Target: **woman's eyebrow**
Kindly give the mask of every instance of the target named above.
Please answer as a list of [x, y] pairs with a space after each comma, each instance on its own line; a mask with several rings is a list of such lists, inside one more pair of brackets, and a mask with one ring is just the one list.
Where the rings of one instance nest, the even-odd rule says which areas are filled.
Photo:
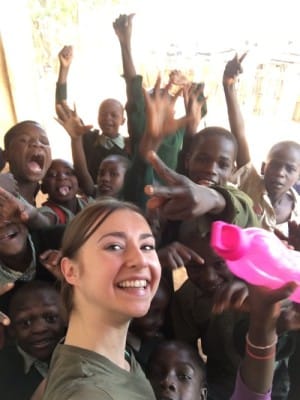
[[[98, 239], [98, 242], [107, 237], [111, 237], [109, 236], [121, 238], [126, 238], [126, 233], [121, 231], [116, 231], [114, 232], [110, 232], [103, 235]], [[153, 238], [154, 240], [154, 235], [151, 233], [141, 233], [139, 237], [140, 239]]]

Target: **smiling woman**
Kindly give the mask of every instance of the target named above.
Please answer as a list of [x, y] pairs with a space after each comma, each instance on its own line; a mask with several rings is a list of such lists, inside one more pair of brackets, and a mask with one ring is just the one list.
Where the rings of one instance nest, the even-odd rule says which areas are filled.
[[122, 391], [122, 399], [129, 400], [139, 399], [142, 392], [146, 399], [155, 399], [152, 389], [131, 352], [126, 349], [126, 339], [129, 323], [132, 318], [140, 317], [146, 314], [158, 286], [161, 270], [155, 247], [154, 237], [148, 224], [138, 208], [130, 204], [107, 198], [89, 206], [79, 213], [67, 227], [62, 246], [63, 258], [61, 264], [63, 276], [62, 293], [69, 316], [69, 325], [64, 344], [58, 346], [53, 356], [44, 399], [61, 400], [72, 398], [73, 400], [86, 398], [90, 400], [117, 399]]

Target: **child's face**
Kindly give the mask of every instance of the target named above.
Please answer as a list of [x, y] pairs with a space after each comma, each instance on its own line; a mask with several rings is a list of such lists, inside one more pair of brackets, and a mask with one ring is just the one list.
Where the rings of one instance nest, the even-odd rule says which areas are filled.
[[161, 349], [161, 350], [151, 362], [151, 369], [149, 372], [148, 377], [158, 400], [193, 400], [206, 399], [206, 392], [203, 373], [201, 369], [190, 356], [188, 351], [173, 346]]
[[207, 186], [215, 185], [222, 185], [226, 184], [232, 172], [235, 159], [235, 148], [233, 142], [221, 136], [212, 135], [212, 136], [204, 139], [203, 141], [199, 140], [198, 143], [192, 151], [189, 158], [186, 163], [188, 177], [195, 183]]
[[98, 123], [102, 131], [102, 133], [109, 137], [113, 138], [118, 135], [120, 126], [124, 123], [125, 119], [124, 118], [124, 112], [123, 108], [120, 103], [113, 99], [109, 99], [102, 102], [99, 109], [98, 118]]
[[61, 160], [54, 160], [51, 164], [46, 174], [42, 184], [42, 189], [44, 193], [48, 193], [50, 199], [55, 202], [61, 204], [65, 203], [73, 199], [76, 195], [78, 191], [78, 181], [74, 170], [70, 164], [65, 161]]
[[[213, 296], [217, 289], [226, 282], [230, 282], [234, 277], [228, 268], [224, 260], [214, 253], [209, 242], [209, 236], [201, 237], [193, 228], [189, 231], [191, 223], [187, 222], [182, 224], [179, 236], [181, 242], [189, 247], [201, 256], [204, 260], [204, 264], [199, 264], [192, 261], [186, 263], [187, 274], [190, 280], [207, 296]], [[196, 220], [195, 225], [198, 224]]]
[[11, 311], [12, 328], [18, 345], [27, 353], [40, 360], [49, 360], [55, 347], [64, 334], [64, 324], [59, 302], [59, 295], [53, 290], [42, 288], [44, 289], [38, 289], [30, 293], [26, 293], [22, 301], [16, 302]]
[[148, 338], [153, 337], [160, 333], [164, 323], [166, 310], [170, 300], [168, 292], [164, 288], [160, 286], [157, 291], [151, 303], [150, 308], [148, 312], [144, 317], [138, 318], [132, 320], [130, 330], [137, 335], [142, 338]]
[[10, 257], [15, 255], [19, 255], [21, 253], [25, 250], [27, 246], [27, 242], [28, 232], [26, 227], [24, 224], [9, 222], [0, 222], [0, 257]]
[[296, 149], [282, 145], [277, 147], [270, 153], [266, 162], [263, 166], [264, 180], [267, 191], [271, 196], [279, 196], [285, 193], [296, 183], [299, 178], [300, 172], [300, 160], [299, 153]]
[[17, 181], [19, 180], [27, 182], [37, 182], [43, 179], [51, 161], [51, 153], [48, 138], [44, 130], [40, 127], [32, 123], [25, 123], [19, 131], [15, 133], [6, 151], [6, 158], [10, 165], [10, 169]]
[[109, 158], [102, 161], [99, 167], [97, 178], [97, 182], [98, 192], [101, 195], [116, 197], [120, 191], [123, 187], [124, 182], [124, 178], [126, 170], [122, 164], [118, 160], [114, 160], [114, 157]]

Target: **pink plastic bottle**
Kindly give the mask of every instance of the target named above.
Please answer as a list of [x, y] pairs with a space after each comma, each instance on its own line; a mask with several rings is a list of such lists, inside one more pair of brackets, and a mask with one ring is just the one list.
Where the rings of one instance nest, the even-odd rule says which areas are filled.
[[[214, 251], [225, 260], [228, 267], [232, 273], [251, 284], [260, 285], [275, 289], [288, 282], [294, 281], [300, 284], [300, 252], [291, 250], [286, 247], [276, 235], [261, 228], [241, 228], [235, 225], [229, 224], [222, 221], [217, 221], [212, 224], [211, 241], [211, 245]], [[290, 297], [291, 300], [300, 303], [300, 286], [298, 287]]]

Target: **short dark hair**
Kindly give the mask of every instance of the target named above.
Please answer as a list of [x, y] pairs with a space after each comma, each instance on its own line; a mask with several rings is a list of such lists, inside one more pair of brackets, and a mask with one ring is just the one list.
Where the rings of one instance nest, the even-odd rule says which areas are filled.
[[16, 124], [7, 131], [4, 136], [4, 146], [5, 150], [7, 150], [11, 142], [15, 136], [15, 135], [19, 134], [25, 124], [26, 125], [30, 124], [35, 125], [44, 131], [44, 129], [38, 122], [30, 120], [24, 120], [26, 121], [22, 121]]
[[151, 354], [149, 360], [147, 364], [147, 369], [146, 373], [149, 377], [152, 365], [156, 362], [155, 358], [165, 349], [174, 349], [177, 351], [183, 351], [187, 352], [189, 356], [192, 361], [199, 369], [203, 375], [203, 384], [207, 383], [206, 382], [206, 368], [205, 363], [196, 348], [190, 345], [189, 343], [177, 340], [164, 340], [157, 345], [154, 350]]
[[228, 140], [229, 141], [231, 141], [234, 147], [234, 155], [235, 157], [234, 162], [235, 160], [237, 155], [238, 147], [237, 141], [234, 135], [228, 130], [224, 128], [216, 126], [210, 126], [212, 127], [207, 127], [203, 129], [194, 135], [193, 136], [189, 145], [189, 153], [191, 153], [193, 148], [197, 147], [200, 144], [210, 137], [215, 136], [222, 137]]
[[299, 153], [299, 162], [300, 160], [300, 144], [297, 142], [288, 140], [286, 141], [281, 141], [274, 144], [271, 148], [268, 153], [267, 158], [269, 158], [272, 153], [280, 148], [282, 148], [284, 147], [293, 149]]
[[15, 310], [16, 306], [21, 302], [22, 304], [24, 301], [24, 296], [25, 298], [28, 294], [32, 294], [33, 292], [44, 291], [42, 290], [48, 291], [52, 291], [53, 293], [57, 293], [58, 298], [60, 298], [59, 293], [54, 283], [47, 282], [47, 281], [34, 280], [29, 282], [28, 282], [21, 285], [15, 292], [12, 296], [10, 301], [9, 304], [9, 316], [11, 316]]

